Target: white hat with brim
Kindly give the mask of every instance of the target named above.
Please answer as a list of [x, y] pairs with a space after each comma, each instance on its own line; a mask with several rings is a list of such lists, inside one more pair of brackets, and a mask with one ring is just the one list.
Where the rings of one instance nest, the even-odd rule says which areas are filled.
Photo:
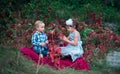
[[67, 21], [66, 19], [66, 25], [68, 26], [72, 26], [73, 24], [73, 20], [72, 19], [68, 19]]

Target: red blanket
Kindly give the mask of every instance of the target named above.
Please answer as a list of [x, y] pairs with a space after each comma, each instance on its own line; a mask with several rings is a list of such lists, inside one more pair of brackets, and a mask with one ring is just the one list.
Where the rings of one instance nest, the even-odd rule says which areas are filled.
[[[81, 57], [79, 58], [74, 62], [73, 62], [69, 59], [63, 59], [65, 60], [61, 59], [60, 58], [59, 67], [61, 69], [68, 67], [73, 68], [77, 70], [90, 70], [90, 67], [89, 62], [88, 62], [83, 58], [85, 57]], [[34, 48], [22, 47], [20, 50], [22, 54], [23, 52], [23, 56], [24, 55], [29, 59], [35, 61], [37, 64], [39, 57], [39, 55], [34, 52], [33, 49]], [[40, 59], [40, 64], [44, 64], [45, 65], [46, 64], [53, 68], [56, 68], [56, 66], [54, 62], [52, 62], [50, 57], [43, 57], [42, 61], [42, 63]]]

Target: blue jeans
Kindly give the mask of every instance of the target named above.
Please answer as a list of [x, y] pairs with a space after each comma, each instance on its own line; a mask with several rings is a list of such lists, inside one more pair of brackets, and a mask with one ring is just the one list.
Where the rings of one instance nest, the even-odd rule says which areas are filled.
[[42, 53], [44, 57], [45, 56], [47, 55], [49, 51], [48, 47], [44, 46], [42, 46], [39, 48], [38, 49], [35, 45], [34, 47], [34, 51], [38, 54]]

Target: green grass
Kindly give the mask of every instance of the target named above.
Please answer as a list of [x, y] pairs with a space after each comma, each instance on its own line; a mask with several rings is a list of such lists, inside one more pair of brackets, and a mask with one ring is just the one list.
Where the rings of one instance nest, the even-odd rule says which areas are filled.
[[[35, 74], [36, 72], [36, 68], [34, 68], [34, 62], [25, 58], [19, 51], [19, 49], [6, 47], [0, 46], [0, 74]], [[107, 74], [105, 73], [112, 74], [119, 74], [120, 70], [120, 69], [110, 68], [104, 68], [104, 64], [101, 70], [101, 68], [100, 68], [96, 66], [98, 68], [100, 69], [98, 70], [99, 69], [95, 70], [94, 68], [96, 67], [93, 67], [93, 69], [94, 70], [86, 71], [76, 70], [69, 68], [64, 69], [60, 70], [55, 70], [46, 65], [45, 66], [41, 66], [41, 64], [39, 68], [38, 74]]]

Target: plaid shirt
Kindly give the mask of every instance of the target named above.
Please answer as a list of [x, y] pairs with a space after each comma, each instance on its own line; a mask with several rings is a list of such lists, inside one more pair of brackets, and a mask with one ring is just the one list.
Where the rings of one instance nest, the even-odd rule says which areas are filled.
[[48, 39], [47, 35], [43, 32], [41, 33], [37, 31], [32, 35], [32, 39], [31, 40], [34, 47], [34, 49], [36, 53], [40, 53], [40, 51], [44, 51], [44, 50], [48, 48], [45, 46], [41, 46], [41, 43], [43, 43], [47, 41]]

